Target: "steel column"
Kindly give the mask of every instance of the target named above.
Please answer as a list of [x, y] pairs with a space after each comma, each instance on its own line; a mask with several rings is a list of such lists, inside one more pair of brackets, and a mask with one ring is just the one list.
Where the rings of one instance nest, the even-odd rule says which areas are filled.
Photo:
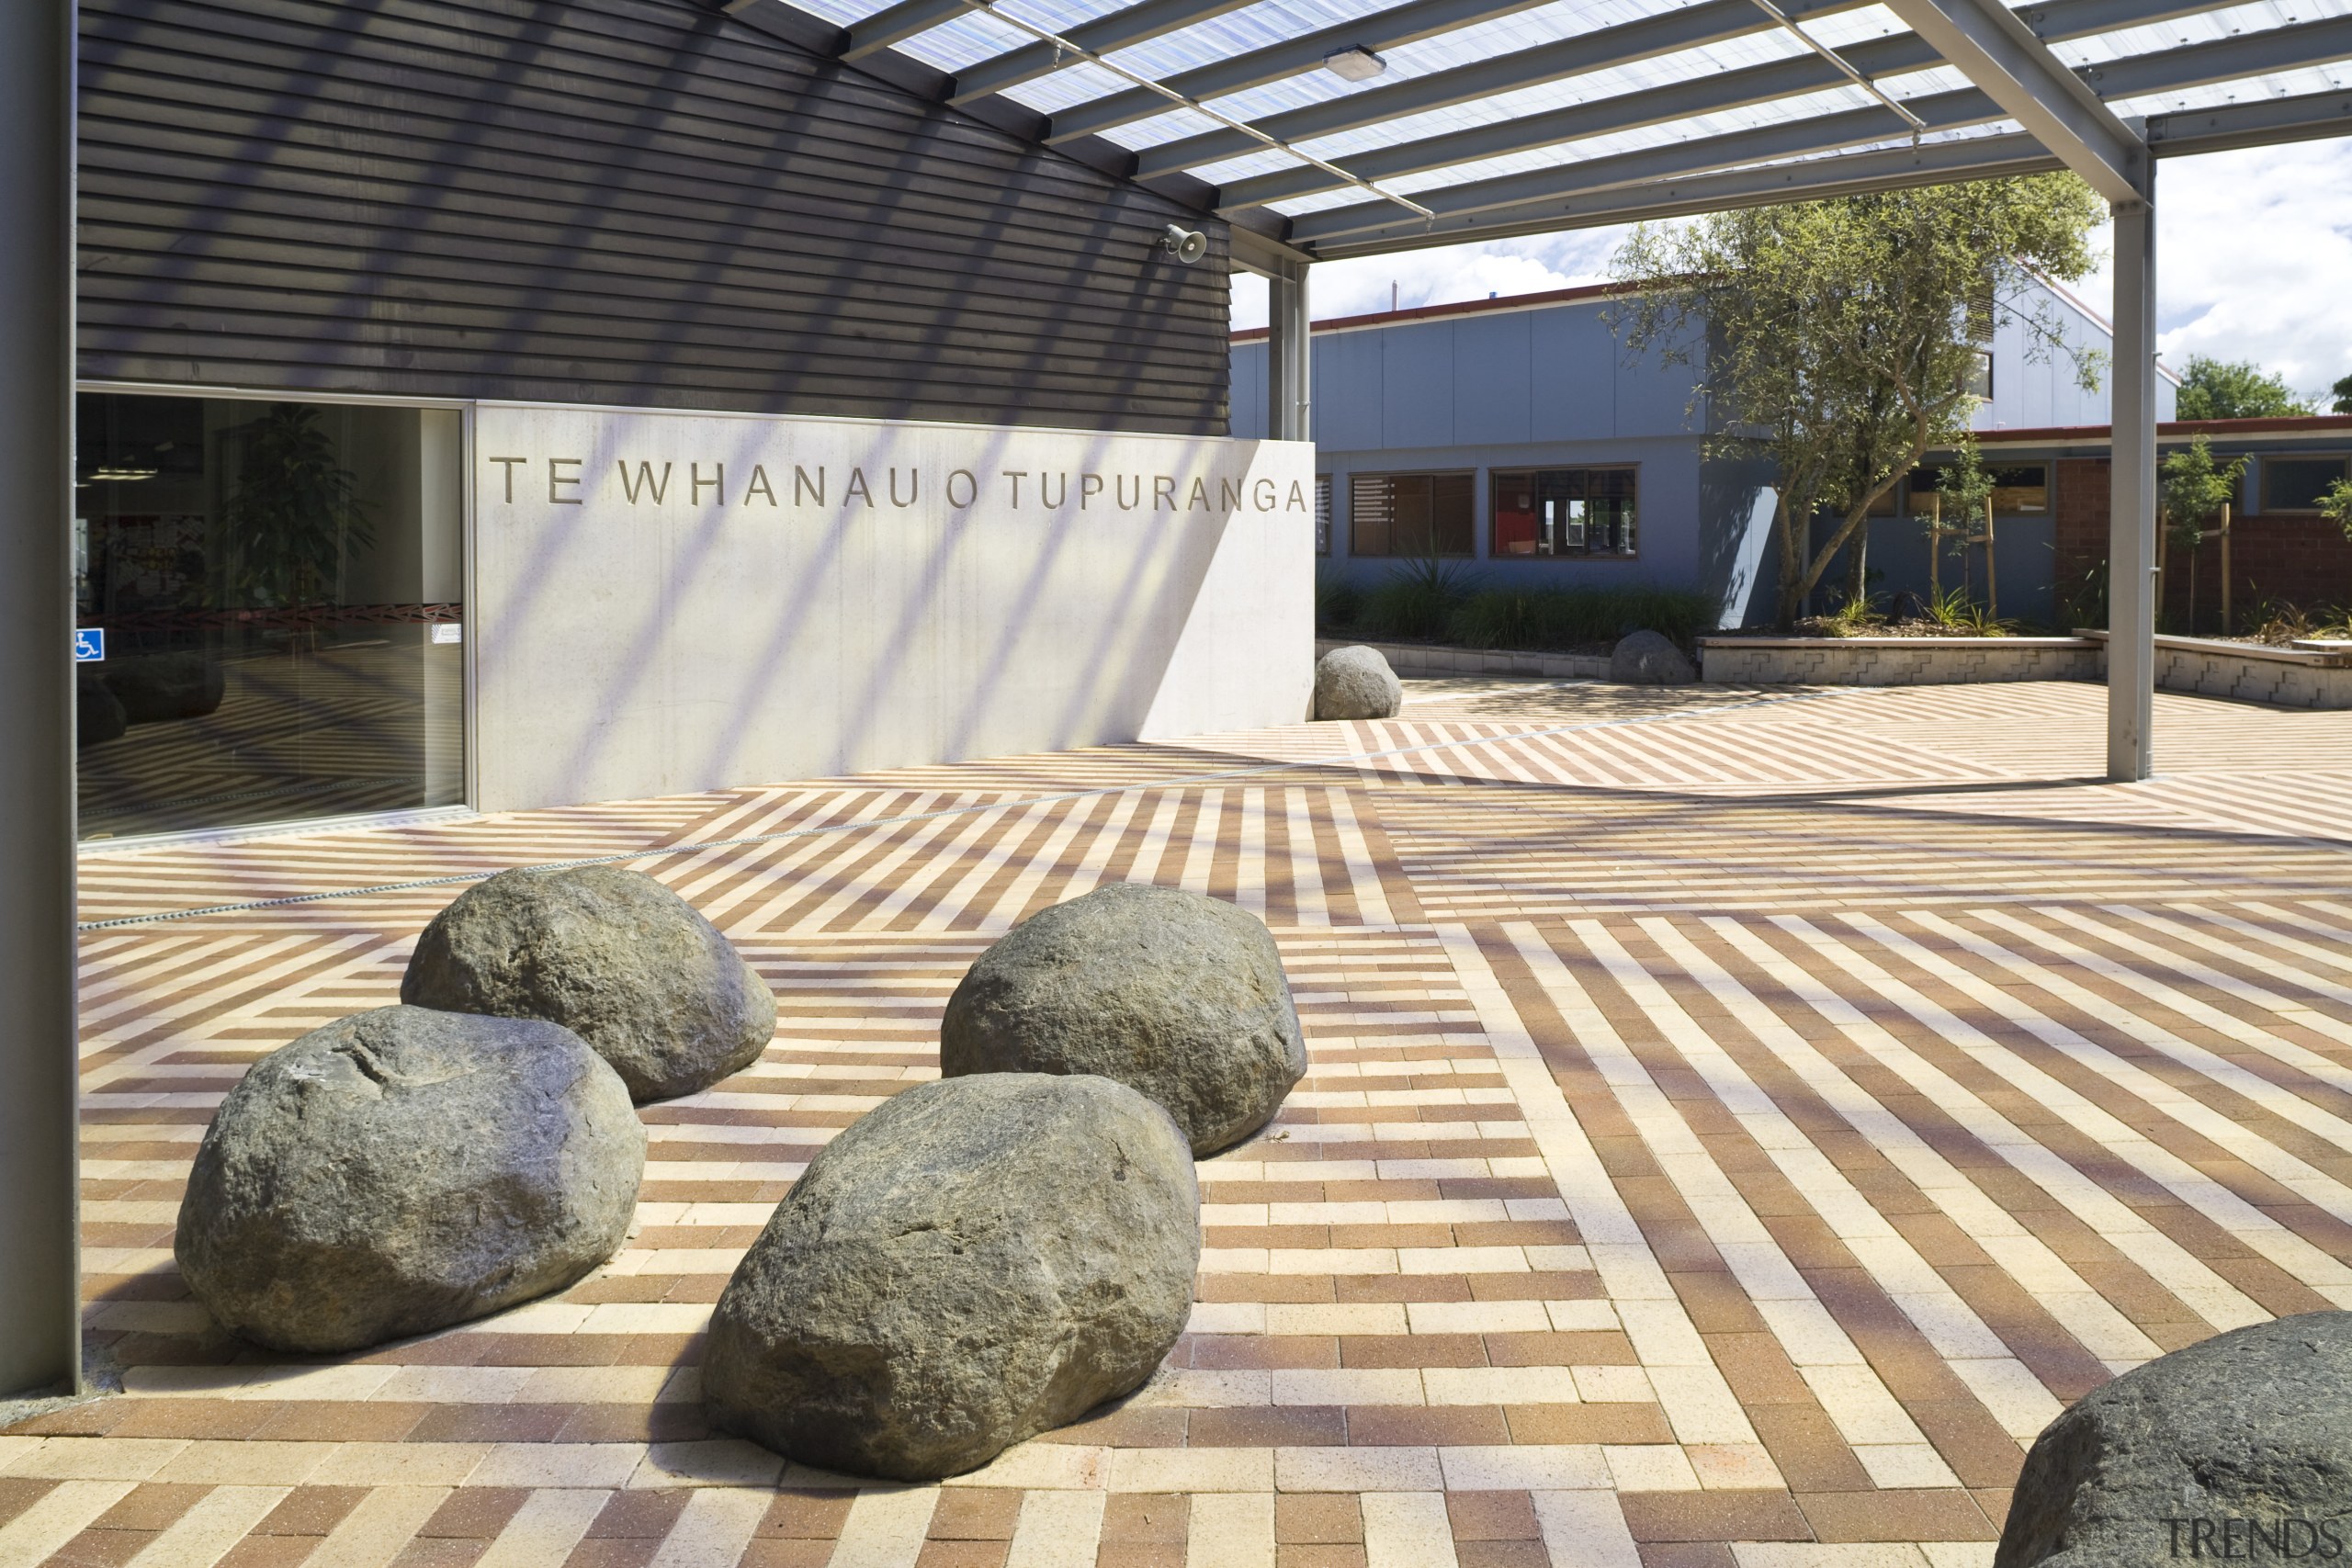
[[0, 1396], [75, 1391], [79, 1379], [74, 884], [75, 799], [71, 534], [74, 386], [73, 197], [74, 6], [69, 0], [29, 0], [0, 8], [0, 479], [12, 497], [0, 535]]
[[2137, 173], [2147, 199], [2113, 207], [2113, 337], [2110, 468], [2109, 616], [2108, 649], [2108, 778], [2118, 783], [2147, 779], [2153, 772], [2152, 716], [2153, 709], [2156, 498], [2155, 227], [2153, 160], [2143, 154]]
[[1273, 439], [1305, 441], [1311, 439], [1312, 359], [1307, 276], [1308, 264], [1295, 262], [1269, 276], [1268, 436]]

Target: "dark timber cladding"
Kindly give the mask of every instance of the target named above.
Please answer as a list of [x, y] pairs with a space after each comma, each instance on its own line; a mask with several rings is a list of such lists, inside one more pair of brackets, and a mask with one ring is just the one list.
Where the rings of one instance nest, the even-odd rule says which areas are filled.
[[[84, 378], [1217, 434], [1226, 430], [1228, 354], [1225, 227], [1163, 197], [682, 0], [82, 0], [80, 371]], [[1211, 256], [1187, 268], [1156, 246], [1168, 221], [1209, 231]]]

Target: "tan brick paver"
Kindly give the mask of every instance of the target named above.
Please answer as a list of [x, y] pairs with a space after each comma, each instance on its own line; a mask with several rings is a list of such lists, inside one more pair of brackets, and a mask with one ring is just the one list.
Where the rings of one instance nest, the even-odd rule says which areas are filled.
[[[84, 1231], [91, 1336], [121, 1366], [123, 1392], [0, 1432], [0, 1562], [635, 1568], [654, 1564], [1507, 1568], [1568, 1562], [1614, 1568], [1968, 1568], [1987, 1563], [2025, 1443], [2065, 1404], [2121, 1369], [2235, 1325], [2352, 1300], [2352, 717], [2159, 697], [2159, 780], [2098, 784], [2102, 694], [2091, 686], [1683, 691], [1417, 682], [1405, 716], [429, 825], [97, 855], [84, 863]], [[934, 1488], [858, 1485], [709, 1433], [698, 1401], [699, 1336], [725, 1278], [815, 1149], [868, 1108], [935, 1073], [938, 1012], [971, 957], [1025, 914], [1123, 877], [1193, 887], [1261, 913], [1284, 951], [1314, 1063], [1274, 1127], [1202, 1166], [1204, 1251], [1193, 1320], [1160, 1376], [1134, 1398]], [[609, 1264], [559, 1298], [355, 1357], [289, 1363], [225, 1338], [186, 1295], [170, 1254], [179, 1191], [212, 1106], [254, 1057], [344, 1012], [390, 1002], [415, 931], [470, 878], [511, 863], [607, 855], [651, 872], [711, 914], [778, 990], [778, 1031], [763, 1059], [709, 1092], [642, 1111], [652, 1139], [636, 1235]]]

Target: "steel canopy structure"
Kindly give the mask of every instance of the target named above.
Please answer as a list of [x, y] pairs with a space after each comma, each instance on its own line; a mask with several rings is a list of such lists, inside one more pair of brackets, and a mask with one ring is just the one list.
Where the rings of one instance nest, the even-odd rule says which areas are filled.
[[[1234, 224], [1236, 258], [1251, 269], [1844, 191], [2074, 167], [2111, 202], [2135, 200], [2130, 160], [2352, 131], [2352, 5], [2343, 0], [2051, 0], [2013, 9], [1991, 0], [1419, 0], [1385, 6], [1313, 0], [729, 0], [729, 11], [868, 67], [925, 77], [947, 102], [1017, 121], [1035, 136], [1219, 212]], [[1380, 73], [1358, 84], [1323, 67], [1328, 57], [1355, 50], [1378, 56]]]
[[2352, 132], [2352, 0], [2037, 0], [2013, 8], [1998, 0], [1413, 0], [1392, 6], [1294, 0], [725, 0], [730, 13], [862, 64], [924, 82], [945, 98], [1220, 214], [1231, 222], [1235, 262], [1272, 278], [1269, 405], [1272, 435], [1306, 439], [1310, 400], [1306, 269], [1313, 262], [1744, 206], [2068, 168], [2110, 204], [2115, 257], [2109, 777], [2129, 783], [2151, 774], [2155, 499], [2154, 196], [2158, 158]]

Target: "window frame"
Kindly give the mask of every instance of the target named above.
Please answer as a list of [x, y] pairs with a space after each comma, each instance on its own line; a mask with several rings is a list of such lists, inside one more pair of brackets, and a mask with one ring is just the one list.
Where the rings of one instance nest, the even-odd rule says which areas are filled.
[[[1643, 534], [1642, 463], [1637, 460], [1625, 462], [1592, 462], [1502, 467], [1487, 468], [1486, 500], [1487, 511], [1487, 558], [1499, 561], [1564, 563], [1620, 563], [1639, 561]], [[1628, 551], [1597, 551], [1505, 553], [1498, 548], [1497, 525], [1501, 510], [1498, 504], [1499, 488], [1506, 477], [1525, 476], [1532, 489], [1542, 475], [1551, 473], [1622, 473], [1631, 476], [1632, 492], [1628, 498], [1634, 547]]]
[[[1436, 550], [1436, 558], [1453, 560], [1479, 558], [1478, 515], [1478, 479], [1482, 470], [1476, 468], [1464, 468], [1352, 470], [1348, 473], [1348, 558], [1378, 560], [1405, 560], [1423, 558], [1419, 553], [1391, 549], [1370, 553], [1362, 547], [1356, 493], [1358, 484], [1370, 481], [1391, 481], [1401, 479], [1434, 480], [1455, 478], [1467, 480], [1466, 549], [1460, 551]], [[1437, 530], [1434, 515], [1431, 522], [1431, 540], [1435, 543]]]
[[2352, 454], [2341, 452], [2263, 453], [2258, 458], [2257, 496], [2261, 514], [2291, 517], [2317, 517], [2323, 515], [2317, 506], [2289, 506], [2274, 504], [2271, 495], [2270, 471], [2274, 463], [2314, 463], [2332, 462], [2337, 466], [2337, 478], [2352, 479]]

